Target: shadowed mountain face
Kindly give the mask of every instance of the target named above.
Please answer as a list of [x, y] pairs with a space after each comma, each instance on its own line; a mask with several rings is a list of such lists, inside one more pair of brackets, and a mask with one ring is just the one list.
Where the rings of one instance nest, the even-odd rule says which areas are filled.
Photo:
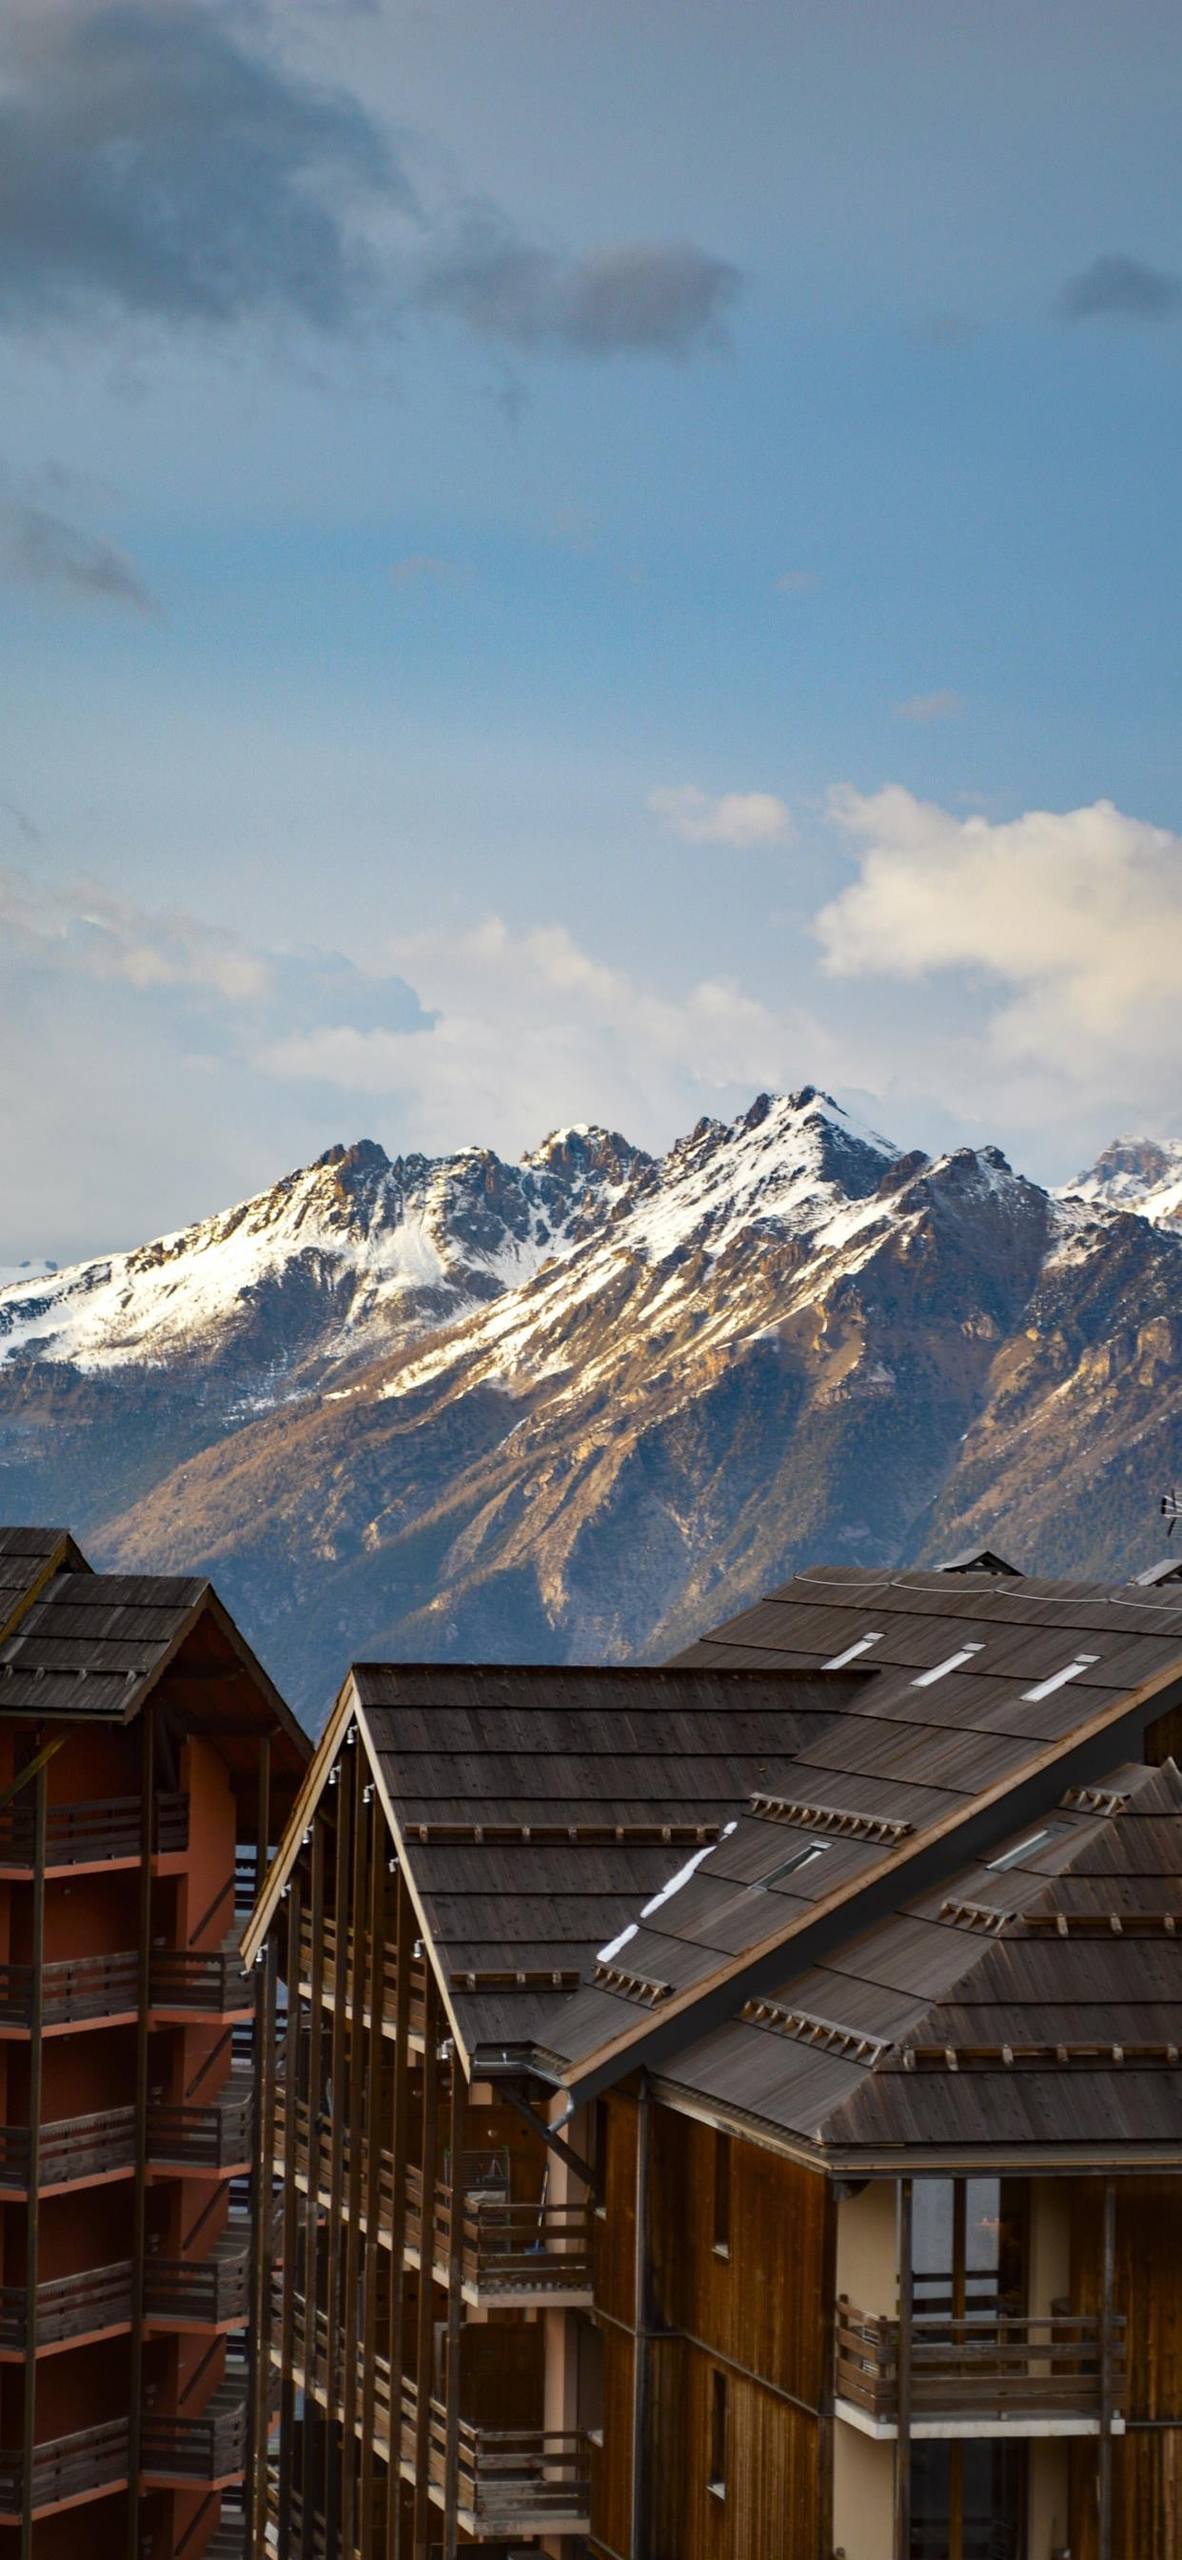
[[659, 1164], [600, 1129], [561, 1132], [516, 1166], [485, 1152], [391, 1161], [371, 1142], [330, 1154], [260, 1199], [134, 1254], [0, 1288], [0, 1477], [8, 1516], [66, 1517], [104, 1563], [210, 1571], [282, 1684], [315, 1724], [350, 1657], [572, 1660], [664, 1656], [813, 1556], [896, 1563], [990, 1542], [1033, 1569], [1117, 1578], [1154, 1560], [1156, 1495], [1182, 1470], [1182, 1233], [1092, 1195], [1055, 1200], [987, 1148], [929, 1162], [859, 1128], [811, 1089], [758, 1102], [731, 1126], [705, 1120]]

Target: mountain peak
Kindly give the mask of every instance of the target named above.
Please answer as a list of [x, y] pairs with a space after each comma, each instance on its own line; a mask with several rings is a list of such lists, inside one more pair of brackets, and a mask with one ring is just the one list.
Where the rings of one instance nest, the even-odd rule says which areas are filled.
[[1158, 1224], [1182, 1224], [1182, 1138], [1161, 1139], [1131, 1134], [1116, 1138], [1103, 1149], [1093, 1164], [1059, 1192], [1060, 1199], [1083, 1201], [1099, 1209], [1134, 1212]]

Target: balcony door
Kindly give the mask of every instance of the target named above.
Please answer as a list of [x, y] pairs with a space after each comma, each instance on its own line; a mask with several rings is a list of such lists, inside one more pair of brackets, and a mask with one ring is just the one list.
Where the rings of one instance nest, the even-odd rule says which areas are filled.
[[[970, 2349], [974, 2330], [987, 2331], [1007, 2315], [1022, 2316], [1026, 2306], [1026, 2189], [1022, 2182], [979, 2177], [916, 2179], [913, 2187], [912, 2304], [916, 2335], [945, 2350], [953, 2367], [959, 2350]], [[953, 2441], [932, 2438], [912, 2442], [910, 2560], [1026, 2560], [1027, 2449], [1021, 2441], [1001, 2437]]]

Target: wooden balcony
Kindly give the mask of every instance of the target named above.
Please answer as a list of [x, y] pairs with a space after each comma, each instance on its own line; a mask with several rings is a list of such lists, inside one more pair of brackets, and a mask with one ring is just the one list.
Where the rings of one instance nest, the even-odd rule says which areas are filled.
[[247, 2430], [247, 2401], [244, 2381], [232, 2378], [218, 2387], [201, 2415], [145, 2413], [141, 2441], [141, 2480], [149, 2485], [183, 2482], [212, 2485], [242, 2477], [245, 2466]]
[[[1105, 2338], [1100, 2314], [1062, 2313], [1039, 2317], [977, 2312], [959, 2319], [918, 2311], [911, 2320], [908, 2408], [911, 2435], [940, 2436], [1010, 2425], [1024, 2433], [1099, 2433], [1105, 2400]], [[837, 2310], [835, 2389], [839, 2412], [874, 2434], [895, 2435], [900, 2417], [899, 2321], [864, 2315], [842, 2297]], [[1107, 2342], [1107, 2395], [1111, 2409], [1120, 2410], [1124, 2383], [1124, 2318], [1110, 2313]]]
[[[301, 2560], [346, 2560], [338, 2528], [330, 2539], [324, 2512], [315, 2508], [306, 2509], [299, 2493], [293, 2489], [291, 2500], [291, 2545], [301, 2554]], [[385, 2502], [382, 2486], [379, 2482], [375, 2487], [373, 2528], [364, 2554], [358, 2542], [354, 2542], [352, 2560], [386, 2560]], [[280, 2504], [278, 2480], [273, 2473], [268, 2482], [266, 2534], [266, 2547], [269, 2552], [278, 2552], [280, 2545]], [[244, 2549], [233, 2554], [233, 2560], [245, 2560]], [[220, 2559], [211, 2542], [209, 2550], [215, 2560]]]
[[248, 2217], [235, 2218], [233, 2226], [216, 2241], [208, 2256], [200, 2260], [149, 2259], [145, 2269], [145, 2320], [152, 2326], [169, 2329], [218, 2329], [241, 2325], [248, 2319], [250, 2294], [250, 2246]]
[[[136, 2164], [136, 2123], [134, 2107], [125, 2106], [47, 2124], [41, 2128], [38, 2190], [84, 2185], [131, 2172]], [[32, 2142], [28, 2127], [0, 2124], [0, 2191], [28, 2192], [32, 2173]]]
[[[133, 2269], [130, 2259], [43, 2283], [37, 2287], [32, 2328], [35, 2351], [38, 2355], [84, 2336], [101, 2337], [131, 2327], [133, 2299]], [[30, 2332], [28, 2297], [24, 2287], [0, 2287], [0, 2358], [10, 2361], [25, 2354]]]
[[[476, 2307], [487, 2303], [531, 2305], [574, 2306], [591, 2302], [594, 2219], [590, 2205], [525, 2201], [495, 2202], [481, 2199], [465, 2202], [463, 2221], [462, 2284], [464, 2298]], [[422, 2245], [422, 2172], [408, 2166], [405, 2253], [412, 2264], [420, 2264]], [[436, 2188], [433, 2260], [440, 2282], [447, 2284], [450, 2249], [451, 2190], [442, 2184]], [[378, 2154], [378, 2197], [383, 2243], [391, 2246], [393, 2215], [393, 2159], [384, 2147]], [[294, 2170], [305, 2190], [309, 2173], [310, 2128], [308, 2103], [298, 2100], [294, 2112]], [[276, 2127], [277, 2160], [285, 2160], [286, 2116], [282, 2094], [278, 2103]], [[346, 2215], [353, 2138], [346, 2133], [343, 2143], [343, 2204]], [[331, 2208], [325, 2150], [322, 2146], [318, 2172], [318, 2199]], [[368, 2140], [360, 2135], [362, 2192], [369, 2178]]]
[[[139, 1960], [135, 1950], [49, 1961], [41, 1968], [43, 2028], [50, 2033], [92, 2023], [109, 2023], [114, 2019], [136, 2019], [139, 2001]], [[29, 1964], [0, 1964], [0, 2035], [27, 2035], [32, 2029], [36, 1990], [36, 1970]]]
[[157, 1949], [152, 1952], [150, 1971], [150, 2001], [153, 2012], [164, 2018], [175, 2017], [182, 2020], [199, 2015], [227, 2018], [252, 2016], [254, 2004], [248, 1974], [244, 1971], [236, 1943], [231, 1940], [212, 1951]]
[[[353, 1929], [348, 1929], [345, 1953], [345, 2002], [350, 2015], [356, 2013], [368, 2021], [372, 2013], [373, 1992], [372, 1969], [367, 1959], [367, 1941], [361, 1942], [361, 1980], [357, 1974], [357, 1942]], [[384, 1946], [377, 1951], [380, 1977], [380, 2009], [383, 2027], [394, 2033], [397, 2021], [398, 1968], [394, 1949]], [[336, 2003], [337, 1924], [328, 1916], [322, 1921], [322, 2003], [331, 2010]], [[412, 2040], [421, 2042], [425, 2025], [426, 1959], [418, 1957], [411, 1962], [409, 1994], [409, 2030]], [[299, 1959], [300, 1989], [304, 1997], [311, 1997], [312, 1959], [311, 1914], [305, 1914], [301, 1924]]]
[[[122, 1797], [49, 1806], [47, 1819], [46, 1872], [138, 1864], [141, 1851], [141, 1811], [138, 1797]], [[32, 1802], [20, 1796], [0, 1814], [0, 1877], [31, 1876], [35, 1854], [35, 1814]], [[168, 1794], [157, 1797], [155, 1813], [155, 1854], [182, 1854], [188, 1846], [188, 1803], [182, 1794]]]
[[175, 2104], [155, 2100], [148, 2110], [148, 2157], [151, 2168], [221, 2176], [245, 2171], [250, 2167], [253, 2117], [253, 2073], [235, 2067], [215, 2100], [204, 2104]]
[[[129, 2425], [124, 2417], [35, 2446], [32, 2476], [32, 2511], [34, 2516], [59, 2507], [78, 2504], [126, 2485], [128, 2479]], [[0, 2524], [20, 2524], [24, 2492], [22, 2462], [19, 2453], [0, 2451]]]

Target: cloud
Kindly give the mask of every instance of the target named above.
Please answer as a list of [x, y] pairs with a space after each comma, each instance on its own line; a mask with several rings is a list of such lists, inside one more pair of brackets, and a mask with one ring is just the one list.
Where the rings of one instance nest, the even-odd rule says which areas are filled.
[[988, 1046], [1003, 1065], [1040, 1069], [1081, 1093], [1103, 1094], [1111, 1111], [1147, 1098], [1182, 1067], [1182, 1026], [1176, 994], [1182, 973], [1182, 838], [1122, 813], [1109, 801], [1061, 813], [1034, 810], [1006, 823], [955, 815], [894, 785], [867, 797], [845, 788], [831, 795], [830, 814], [856, 848], [859, 877], [815, 919], [827, 972], [837, 978], [920, 979], [954, 970], [984, 981]]
[[420, 307], [459, 316], [481, 336], [519, 346], [559, 346], [588, 357], [643, 352], [682, 357], [701, 344], [719, 344], [725, 315], [737, 295], [741, 277], [734, 266], [689, 244], [625, 244], [573, 258], [521, 241], [493, 213], [471, 214], [453, 242], [431, 255], [416, 294]]
[[134, 564], [109, 541], [83, 531], [55, 513], [25, 499], [0, 500], [0, 575], [15, 583], [37, 588], [70, 602], [116, 605], [146, 616], [156, 613], [156, 604]]
[[648, 1131], [683, 1127], [704, 1108], [748, 1097], [752, 1087], [790, 1077], [813, 1052], [811, 1028], [799, 1017], [774, 1015], [730, 980], [702, 980], [674, 998], [591, 956], [558, 924], [515, 932], [495, 916], [469, 932], [420, 936], [396, 942], [388, 956], [393, 967], [414, 985], [431, 1021], [425, 1035], [357, 1026], [347, 1018], [272, 1044], [263, 1061], [277, 1079], [335, 1086], [342, 1092], [397, 1100], [400, 1118], [425, 1146], [453, 1146], [473, 1133], [473, 1095], [483, 1096], [481, 1125], [502, 1148], [536, 1143], [540, 1112], [549, 1123], [595, 1116]]
[[816, 573], [808, 569], [799, 568], [786, 571], [777, 576], [773, 582], [775, 591], [784, 594], [805, 594], [814, 591], [818, 582]]
[[964, 709], [964, 699], [958, 692], [951, 690], [938, 690], [930, 693], [911, 696], [895, 706], [896, 715], [919, 725], [957, 718]]
[[267, 45], [264, 13], [248, 8], [231, 15], [200, 0], [66, 0], [32, 9], [25, 3], [8, 34], [9, 80], [0, 97], [0, 316], [10, 327], [105, 321], [112, 312], [140, 322], [221, 329], [251, 322], [294, 323], [325, 333], [393, 330], [405, 313], [458, 315], [479, 337], [521, 347], [557, 346], [589, 357], [648, 351], [675, 357], [715, 342], [740, 281], [733, 266], [688, 243], [622, 244], [575, 256], [525, 241], [500, 209], [457, 201], [428, 205], [408, 173], [409, 140], [385, 128], [357, 96], [301, 78]]
[[1107, 317], [1130, 322], [1162, 323], [1182, 314], [1182, 276], [1158, 268], [1124, 253], [1108, 253], [1097, 257], [1088, 268], [1068, 280], [1061, 291], [1059, 307], [1062, 315], [1072, 323]]
[[393, 145], [356, 99], [300, 81], [264, 52], [247, 51], [215, 8], [174, 0], [163, 9], [132, 0], [91, 8], [73, 3], [21, 21], [10, 84], [0, 100], [0, 312], [11, 324], [114, 309], [149, 320], [223, 325], [262, 313], [336, 330], [356, 317], [372, 268], [347, 226], [346, 210], [362, 198], [413, 216], [416, 202]]
[[730, 793], [712, 797], [694, 785], [659, 788], [648, 794], [648, 807], [679, 836], [689, 842], [724, 844], [738, 850], [790, 843], [794, 832], [791, 811], [781, 798], [765, 792]]

